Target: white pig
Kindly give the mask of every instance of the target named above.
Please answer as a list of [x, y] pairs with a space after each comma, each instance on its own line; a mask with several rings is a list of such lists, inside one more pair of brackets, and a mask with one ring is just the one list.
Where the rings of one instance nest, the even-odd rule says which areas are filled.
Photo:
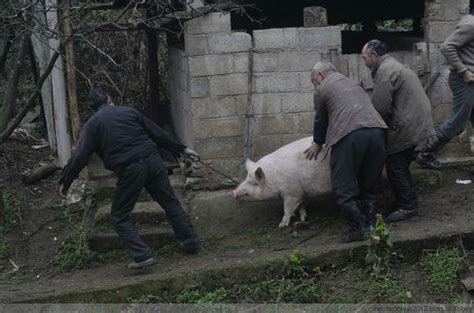
[[246, 159], [247, 178], [232, 192], [234, 198], [239, 199], [260, 200], [280, 198], [284, 199], [284, 215], [279, 226], [280, 228], [288, 226], [291, 218], [298, 209], [301, 222], [305, 220], [307, 215], [304, 203], [304, 199], [331, 192], [329, 156], [323, 160], [323, 152], [319, 152], [317, 160], [307, 160], [303, 152], [311, 145], [312, 137], [306, 137], [282, 147], [270, 154], [265, 156], [256, 162]]

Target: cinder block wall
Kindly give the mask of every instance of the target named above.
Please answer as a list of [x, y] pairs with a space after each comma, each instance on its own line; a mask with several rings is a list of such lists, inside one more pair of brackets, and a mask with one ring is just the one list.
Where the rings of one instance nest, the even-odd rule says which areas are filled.
[[[171, 83], [177, 85], [171, 87], [173, 117], [177, 134], [186, 144], [195, 148], [205, 160], [224, 172], [235, 177], [242, 175], [244, 156], [250, 154], [255, 160], [283, 145], [312, 133], [314, 114], [312, 97], [313, 87], [310, 82], [310, 73], [313, 65], [320, 60], [333, 61], [341, 72], [361, 83], [369, 93], [374, 85], [369, 72], [359, 54], [341, 55], [341, 32], [339, 26], [255, 30], [252, 35], [240, 32], [231, 32], [230, 14], [212, 13], [187, 22], [185, 28], [185, 50], [172, 48], [170, 53]], [[435, 123], [444, 120], [451, 110], [451, 95], [447, 82], [448, 69], [442, 56], [439, 52], [439, 46], [454, 29], [454, 27], [469, 8], [469, 0], [426, 0], [425, 36], [430, 48], [424, 43], [415, 44], [413, 51], [393, 52], [393, 56], [420, 74], [428, 67], [432, 78], [440, 74], [430, 90]], [[441, 156], [461, 156], [466, 154], [465, 140], [456, 140]], [[249, 76], [254, 80], [249, 87]]]
[[338, 26], [315, 28], [293, 28], [258, 30], [253, 32], [254, 44], [254, 89], [252, 99], [252, 136], [253, 158], [257, 159], [283, 145], [306, 136], [311, 135], [314, 121], [313, 93], [314, 88], [310, 81], [310, 73], [315, 63], [321, 60], [330, 60], [332, 56], [339, 54], [341, 49], [341, 32]]
[[[215, 167], [233, 176], [240, 176], [243, 172], [244, 156], [249, 154], [255, 160], [283, 145], [312, 133], [314, 114], [312, 97], [313, 87], [310, 82], [310, 73], [313, 65], [320, 60], [333, 58], [341, 51], [341, 37], [340, 28], [336, 26], [317, 28], [294, 28], [261, 30], [253, 32], [253, 43], [251, 34], [231, 31], [230, 14], [212, 13], [190, 21], [185, 25], [185, 55], [181, 60], [188, 65], [187, 91], [189, 95], [189, 112], [183, 116], [189, 116], [190, 122], [184, 123], [179, 120], [187, 110], [179, 97], [185, 97], [178, 86], [171, 87], [173, 117], [178, 136], [199, 152], [204, 159]], [[249, 61], [251, 57], [253, 61], [252, 74], [253, 84], [249, 87]], [[179, 58], [174, 47], [170, 55], [170, 66]], [[172, 84], [182, 75], [173, 68]]]

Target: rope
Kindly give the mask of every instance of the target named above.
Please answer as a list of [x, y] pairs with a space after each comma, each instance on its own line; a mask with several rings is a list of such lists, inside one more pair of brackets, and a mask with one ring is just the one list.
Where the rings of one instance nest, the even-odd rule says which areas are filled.
[[198, 163], [202, 164], [217, 173], [228, 179], [237, 185], [241, 184], [240, 183], [234, 180], [234, 179], [218, 170], [211, 166], [207, 164], [200, 160], [199, 159]]

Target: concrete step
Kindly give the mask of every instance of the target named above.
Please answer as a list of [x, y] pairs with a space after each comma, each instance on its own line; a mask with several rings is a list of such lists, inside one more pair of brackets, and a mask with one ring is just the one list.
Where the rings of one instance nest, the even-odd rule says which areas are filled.
[[[166, 213], [160, 205], [154, 201], [150, 201], [146, 202], [137, 202], [132, 212], [132, 216], [135, 222], [139, 224], [158, 225], [162, 223], [166, 218]], [[100, 206], [95, 215], [94, 222], [95, 225], [110, 224], [111, 210], [111, 203], [105, 203]]]
[[[95, 189], [95, 197], [98, 202], [113, 198], [114, 193], [117, 180], [117, 177], [105, 177], [97, 180], [97, 186]], [[169, 178], [171, 185], [179, 199], [185, 190], [185, 179], [184, 175], [177, 174], [175, 175], [170, 175]], [[149, 201], [152, 199], [143, 187], [143, 189], [139, 197], [139, 201]]]
[[[174, 233], [170, 227], [162, 227], [147, 225], [142, 225], [136, 228], [142, 239], [152, 248], [158, 248], [175, 243], [175, 238]], [[98, 252], [104, 252], [117, 249], [125, 249], [120, 238], [114, 231], [106, 231], [104, 232], [98, 232], [91, 236], [89, 243], [91, 250]]]

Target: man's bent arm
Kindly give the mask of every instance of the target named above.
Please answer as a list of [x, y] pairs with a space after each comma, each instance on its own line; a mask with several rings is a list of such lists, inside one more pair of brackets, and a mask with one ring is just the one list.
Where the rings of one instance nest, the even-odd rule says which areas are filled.
[[96, 151], [96, 144], [92, 128], [92, 124], [86, 123], [81, 134], [77, 147], [73, 154], [64, 168], [62, 176], [60, 179], [59, 183], [64, 185], [64, 190], [68, 190], [73, 181], [78, 175], [82, 169], [86, 166], [93, 152]]

